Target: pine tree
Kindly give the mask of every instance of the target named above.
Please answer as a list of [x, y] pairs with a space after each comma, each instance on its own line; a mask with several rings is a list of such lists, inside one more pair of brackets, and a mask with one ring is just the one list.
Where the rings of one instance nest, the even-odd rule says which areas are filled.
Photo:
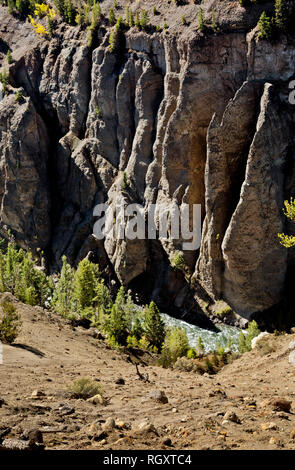
[[140, 22], [138, 10], [135, 15], [134, 25], [138, 28], [139, 28], [140, 24]]
[[85, 308], [92, 307], [94, 303], [96, 295], [96, 287], [99, 280], [99, 273], [98, 268], [95, 264], [90, 262], [86, 257], [79, 264], [77, 270], [75, 274], [75, 282], [74, 291], [75, 297], [77, 301], [78, 307], [83, 311]]
[[260, 17], [259, 22], [258, 20], [259, 34], [259, 38], [268, 40], [272, 38], [274, 34], [274, 24], [273, 19], [267, 16], [265, 11], [263, 12]]
[[285, 0], [275, 0], [275, 23], [278, 29], [283, 32], [287, 32], [288, 20], [286, 7]]
[[95, 30], [97, 27], [100, 21], [101, 17], [101, 10], [100, 6], [98, 2], [97, 3], [95, 2], [93, 6], [92, 13], [91, 27], [90, 25], [91, 30]]
[[106, 317], [110, 314], [112, 306], [112, 302], [109, 290], [108, 289], [102, 281], [97, 284], [96, 289], [96, 296], [94, 301], [97, 306], [94, 315], [94, 322], [98, 325], [105, 327], [107, 321]]
[[201, 336], [199, 336], [197, 342], [196, 348], [198, 352], [199, 355], [202, 355], [204, 352], [204, 344]]
[[74, 6], [71, 0], [64, 0], [63, 13], [62, 15], [65, 21], [69, 24], [73, 24], [75, 17], [76, 11]]
[[156, 346], [159, 350], [162, 346], [163, 342], [165, 338], [165, 326], [160, 314], [159, 310], [156, 304], [152, 301], [146, 311], [144, 323], [144, 329], [146, 338], [152, 346]]
[[110, 25], [115, 25], [116, 21], [115, 14], [113, 8], [110, 8], [109, 15], [109, 21]]
[[54, 292], [54, 296], [52, 302], [54, 309], [60, 314], [66, 317], [73, 313], [74, 309], [74, 271], [71, 267], [67, 262], [66, 256], [62, 256], [62, 267], [59, 279]]
[[149, 18], [148, 14], [146, 10], [142, 10], [141, 12], [140, 25], [143, 31], [144, 30], [147, 28], [149, 22]]
[[203, 32], [205, 28], [204, 21], [204, 13], [202, 8], [200, 8], [200, 10], [198, 12], [198, 29], [202, 32]]
[[12, 62], [12, 55], [10, 50], [8, 50], [7, 55], [7, 63], [10, 65]]
[[121, 287], [118, 292], [116, 299], [111, 311], [109, 326], [109, 332], [114, 338], [117, 343], [122, 345], [125, 344], [128, 335], [127, 328], [127, 321], [124, 307], [125, 305], [125, 293], [123, 287]]

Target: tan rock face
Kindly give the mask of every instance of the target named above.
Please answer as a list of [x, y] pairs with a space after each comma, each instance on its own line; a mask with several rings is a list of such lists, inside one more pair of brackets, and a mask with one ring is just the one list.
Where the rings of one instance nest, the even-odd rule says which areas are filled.
[[[87, 48], [85, 32], [60, 25], [55, 39], [38, 43], [30, 36], [27, 25], [14, 18], [8, 21], [6, 8], [0, 7], [0, 24], [4, 25], [2, 33], [10, 43], [15, 61], [10, 66], [11, 93], [0, 102], [0, 177], [1, 225], [11, 229], [22, 246], [34, 248], [40, 247], [50, 254], [51, 268], [58, 266], [64, 253], [73, 264], [92, 251], [97, 261], [122, 283], [142, 292], [145, 299], [153, 297], [163, 310], [195, 314], [202, 312], [195, 298], [206, 301], [224, 299], [235, 312], [247, 318], [257, 311], [263, 311], [277, 304], [282, 299], [288, 265], [287, 252], [278, 244], [277, 233], [284, 230], [283, 201], [294, 192], [295, 176], [293, 157], [292, 125], [294, 110], [288, 103], [288, 81], [293, 74], [294, 38], [282, 39], [274, 45], [257, 39], [256, 25], [262, 6], [253, 7], [249, 15], [241, 7], [225, 2], [223, 11], [215, 1], [218, 20], [228, 30], [219, 34], [198, 35], [192, 25], [177, 35], [168, 32], [148, 34], [132, 29], [126, 34], [126, 42], [119, 55], [112, 53], [108, 46], [108, 33], [100, 30], [91, 49]], [[181, 240], [162, 242], [158, 240], [113, 240], [97, 241], [92, 235], [94, 221], [93, 209], [96, 204], [107, 201], [112, 208], [120, 198], [129, 203], [138, 203], [146, 208], [151, 203], [202, 204], [203, 229], [201, 249], [182, 253], [195, 282], [190, 289], [183, 273], [172, 268], [169, 260], [175, 251], [181, 249]], [[15, 102], [16, 87], [24, 87], [24, 99], [20, 105]], [[123, 173], [128, 181], [128, 188], [122, 188]], [[190, 4], [189, 8], [193, 16], [196, 7]], [[19, 27], [18, 39], [12, 32]], [[210, 17], [210, 9], [204, 13]]]

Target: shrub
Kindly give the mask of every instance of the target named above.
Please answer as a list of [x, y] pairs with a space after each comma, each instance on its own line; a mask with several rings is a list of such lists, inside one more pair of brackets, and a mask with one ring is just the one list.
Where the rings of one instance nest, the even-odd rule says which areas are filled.
[[186, 264], [183, 256], [181, 252], [178, 251], [173, 254], [170, 260], [171, 265], [174, 270], [177, 270], [184, 271], [186, 267]]
[[20, 316], [17, 314], [16, 309], [12, 302], [8, 300], [3, 300], [0, 305], [1, 305], [2, 314], [0, 321], [0, 339], [2, 342], [10, 344], [14, 342], [19, 333], [21, 327], [21, 323]]
[[136, 336], [134, 335], [129, 335], [127, 338], [127, 346], [134, 348], [135, 348], [139, 346], [138, 344], [138, 340]]
[[287, 32], [288, 26], [288, 18], [285, 0], [275, 0], [275, 23], [278, 29], [283, 32]]
[[272, 18], [268, 16], [265, 12], [263, 12], [260, 17], [259, 22], [258, 20], [259, 34], [259, 38], [268, 40], [272, 38], [274, 34], [274, 22]]
[[185, 331], [179, 326], [168, 330], [165, 339], [161, 354], [160, 363], [163, 367], [167, 367], [174, 364], [178, 357], [186, 356], [189, 346], [188, 339]]
[[[285, 206], [284, 213], [285, 216], [292, 221], [295, 221], [295, 199], [291, 197], [290, 202], [286, 200], [285, 199], [284, 206]], [[290, 235], [290, 236], [279, 232], [278, 236], [280, 240], [280, 242], [284, 247], [289, 248], [295, 246], [295, 236]]]
[[205, 367], [208, 373], [212, 373], [214, 372], [214, 368], [212, 363], [208, 357], [206, 357], [205, 362]]
[[6, 58], [7, 58], [7, 63], [10, 65], [12, 62], [12, 55], [10, 50], [8, 50]]
[[15, 99], [17, 103], [21, 103], [21, 102], [23, 99], [23, 94], [21, 90], [19, 88], [16, 93]]
[[2, 84], [3, 95], [5, 95], [7, 92], [7, 90], [9, 82], [8, 74], [6, 70], [4, 68], [3, 72], [0, 73], [0, 81]]
[[187, 352], [187, 358], [190, 359], [194, 359], [198, 356], [197, 352], [194, 348], [190, 348]]
[[68, 390], [71, 395], [71, 397], [75, 398], [79, 398], [86, 399], [94, 396], [98, 394], [102, 395], [103, 394], [103, 390], [102, 385], [86, 377], [82, 377], [77, 380], [72, 384], [68, 387]]
[[144, 335], [139, 341], [138, 344], [139, 348], [145, 350], [149, 350], [149, 342], [145, 337]]
[[239, 344], [238, 349], [239, 347], [239, 352], [242, 354], [246, 352], [251, 351], [251, 345], [252, 339], [259, 335], [260, 331], [257, 324], [255, 320], [253, 320], [248, 326], [247, 330], [245, 335], [242, 331], [240, 334], [239, 340]]
[[187, 21], [185, 15], [182, 15], [181, 17], [181, 21], [182, 25], [186, 25], [187, 23]]
[[199, 336], [197, 342], [196, 349], [199, 355], [203, 355], [204, 353], [205, 348], [204, 345], [203, 341], [201, 336]]
[[198, 12], [198, 28], [202, 33], [205, 29], [204, 20], [204, 13], [202, 8], [200, 8], [200, 10]]
[[218, 300], [214, 305], [212, 309], [213, 314], [221, 318], [228, 316], [233, 314], [232, 308], [225, 302], [221, 300]]
[[187, 372], [197, 371], [196, 370], [196, 365], [192, 359], [185, 357], [179, 357], [176, 361], [173, 368], [177, 370], [181, 370]]
[[163, 343], [165, 336], [165, 326], [160, 314], [159, 310], [156, 304], [152, 301], [149, 306], [146, 310], [144, 322], [144, 328], [145, 336], [148, 341], [150, 345], [155, 346], [160, 349]]
[[127, 176], [126, 172], [123, 172], [122, 181], [121, 185], [122, 189], [127, 189], [129, 185]]

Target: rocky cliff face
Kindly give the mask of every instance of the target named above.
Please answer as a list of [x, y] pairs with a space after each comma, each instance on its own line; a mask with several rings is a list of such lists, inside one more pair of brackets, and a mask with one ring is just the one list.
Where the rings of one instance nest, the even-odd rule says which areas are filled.
[[[0, 59], [6, 68], [4, 55], [8, 46], [12, 49], [14, 62], [9, 66], [10, 92], [0, 101], [0, 213], [2, 235], [10, 228], [20, 244], [33, 250], [43, 250], [51, 271], [59, 266], [63, 253], [75, 264], [90, 252], [108, 275], [140, 293], [143, 299], [152, 298], [166, 311], [195, 314], [201, 322], [203, 310], [210, 312], [212, 304], [220, 299], [225, 300], [235, 312], [245, 318], [276, 306], [284, 297], [295, 259], [278, 242], [277, 233], [287, 229], [282, 211], [283, 200], [294, 193], [295, 181], [293, 129], [295, 109], [288, 101], [288, 85], [294, 74], [295, 38], [283, 36], [272, 43], [258, 39], [256, 24], [261, 12], [271, 6], [259, 5], [246, 10], [237, 2], [203, 2], [206, 19], [215, 11], [221, 32], [198, 33], [196, 26], [197, 5], [191, 4], [182, 7], [190, 19], [190, 25], [181, 27], [173, 5], [166, 12], [171, 28], [162, 32], [139, 32], [135, 27], [127, 31], [119, 52], [110, 52], [108, 40], [109, 28], [100, 26], [92, 47], [87, 47], [86, 32], [60, 23], [54, 37], [49, 41], [36, 39], [30, 25], [8, 15], [6, 7], [0, 7]], [[97, 240], [92, 234], [94, 221], [93, 208], [97, 203], [106, 202], [113, 206], [121, 199], [143, 205], [177, 203], [202, 204], [203, 227], [201, 249], [183, 252], [188, 269], [193, 275], [190, 283], [182, 272], [171, 267], [171, 256], [181, 248], [180, 241], [140, 240]], [[15, 101], [16, 88], [23, 88], [23, 98], [19, 103]]]

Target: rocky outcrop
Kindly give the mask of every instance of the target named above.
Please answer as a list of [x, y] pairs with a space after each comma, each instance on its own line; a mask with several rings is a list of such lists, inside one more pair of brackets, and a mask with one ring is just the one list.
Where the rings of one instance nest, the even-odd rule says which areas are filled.
[[[293, 193], [295, 181], [293, 137], [294, 108], [288, 103], [288, 84], [294, 73], [295, 42], [293, 37], [282, 37], [274, 43], [258, 40], [256, 24], [264, 5], [257, 5], [249, 11], [225, 1], [222, 10], [218, 2], [204, 2], [205, 18], [210, 18], [214, 8], [220, 28], [218, 34], [208, 27], [205, 34], [197, 33], [193, 23], [199, 8], [191, 4], [183, 7], [191, 16], [191, 24], [179, 31], [175, 22], [169, 31], [139, 32], [135, 27], [128, 30], [118, 52], [111, 52], [108, 41], [108, 28], [103, 25], [98, 31], [92, 47], [87, 46], [86, 33], [77, 27], [66, 27], [60, 23], [53, 40], [37, 42], [30, 34], [27, 25], [14, 18], [7, 20], [7, 8], [0, 7], [1, 34], [12, 49], [14, 61], [9, 67], [11, 88], [0, 104], [0, 172], [1, 228], [3, 235], [9, 227], [23, 247], [44, 250], [51, 271], [59, 267], [63, 253], [74, 264], [90, 252], [110, 276], [142, 294], [143, 300], [154, 298], [162, 309], [195, 315], [219, 299], [224, 299], [234, 311], [246, 318], [257, 312], [265, 311], [280, 302], [284, 295], [289, 269], [294, 260], [278, 243], [277, 234], [286, 228], [282, 208], [284, 199]], [[92, 236], [94, 221], [93, 210], [96, 204], [106, 202], [112, 210], [120, 202], [142, 204], [147, 215], [149, 204], [201, 204], [203, 223], [201, 248], [182, 252], [187, 267], [179, 271], [170, 265], [176, 251], [182, 251], [182, 240], [119, 240], [108, 236], [104, 242]], [[16, 89], [22, 87], [24, 97], [20, 103], [15, 102]], [[16, 25], [19, 30], [18, 38], [12, 33]]]
[[50, 203], [47, 168], [49, 139], [46, 127], [42, 119], [36, 110], [30, 98], [23, 99], [21, 104], [16, 104], [14, 95], [9, 95], [0, 104], [0, 176], [1, 220], [4, 233], [8, 228], [12, 230], [17, 240], [22, 246], [45, 249], [48, 245], [50, 238]]

